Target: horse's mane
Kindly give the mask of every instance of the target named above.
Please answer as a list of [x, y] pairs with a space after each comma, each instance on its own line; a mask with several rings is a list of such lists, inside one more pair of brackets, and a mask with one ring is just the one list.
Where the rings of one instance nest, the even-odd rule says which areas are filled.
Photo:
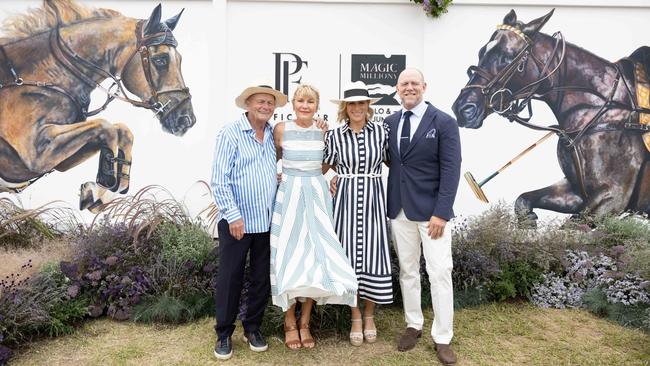
[[121, 16], [119, 12], [109, 9], [97, 8], [92, 8], [81, 5], [71, 0], [43, 0], [43, 5], [39, 8], [31, 8], [25, 13], [12, 16], [4, 20], [0, 29], [8, 39], [15, 40], [28, 37], [48, 30], [56, 26], [57, 22], [55, 12], [52, 6], [57, 8], [63, 24], [68, 24], [91, 18], [109, 18]]

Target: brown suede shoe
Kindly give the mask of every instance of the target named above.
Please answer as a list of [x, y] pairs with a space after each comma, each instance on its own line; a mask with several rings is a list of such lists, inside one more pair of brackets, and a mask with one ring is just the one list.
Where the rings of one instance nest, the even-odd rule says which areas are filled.
[[411, 327], [407, 327], [400, 339], [398, 345], [398, 351], [404, 352], [413, 349], [417, 343], [417, 339], [421, 337], [422, 333], [421, 331]]
[[436, 342], [435, 347], [437, 354], [437, 356], [440, 362], [445, 365], [455, 365], [457, 361], [457, 357], [451, 348], [449, 344], [437, 344]]

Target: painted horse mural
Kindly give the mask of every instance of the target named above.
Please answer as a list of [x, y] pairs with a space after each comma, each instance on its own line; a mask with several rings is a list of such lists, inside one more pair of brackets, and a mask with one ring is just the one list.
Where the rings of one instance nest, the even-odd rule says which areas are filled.
[[[460, 127], [478, 129], [489, 114], [495, 113], [530, 128], [555, 132], [559, 137], [557, 156], [564, 178], [550, 186], [521, 194], [515, 202], [515, 210], [525, 222], [534, 223], [537, 217], [533, 209], [538, 208], [571, 214], [585, 213], [596, 216], [627, 211], [650, 213], [650, 132], [650, 103], [649, 99], [650, 47], [641, 47], [630, 56], [613, 64], [583, 49], [566, 42], [560, 31], [551, 36], [539, 31], [552, 15], [553, 11], [528, 23], [520, 22], [512, 9], [492, 35], [488, 43], [480, 49], [478, 65], [468, 68], [469, 80], [452, 106]], [[550, 108], [558, 121], [558, 125], [544, 126], [531, 123], [533, 99], [544, 101]]]
[[[81, 187], [80, 209], [96, 209], [112, 192], [127, 193], [129, 186], [133, 134], [126, 125], [91, 117], [105, 109], [112, 100], [119, 99], [137, 107], [149, 109], [155, 114], [166, 132], [181, 136], [196, 122], [191, 103], [191, 96], [181, 73], [181, 56], [176, 49], [177, 43], [172, 33], [182, 13], [161, 22], [161, 5], [157, 5], [147, 20], [128, 18], [114, 10], [86, 8], [70, 0], [45, 0], [42, 7], [4, 21], [6, 38], [0, 38], [0, 192], [19, 192], [44, 175], [53, 171], [67, 171], [99, 152], [99, 166], [96, 182], [83, 183]], [[94, 110], [89, 110], [91, 92], [98, 87], [106, 93], [105, 104]], [[107, 79], [113, 82], [107, 89], [101, 83]]]

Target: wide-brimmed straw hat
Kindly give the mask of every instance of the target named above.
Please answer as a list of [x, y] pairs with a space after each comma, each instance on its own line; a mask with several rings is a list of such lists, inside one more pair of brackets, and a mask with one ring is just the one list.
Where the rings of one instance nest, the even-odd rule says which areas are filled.
[[253, 83], [253, 86], [250, 86], [244, 89], [240, 95], [235, 99], [235, 103], [239, 108], [246, 109], [246, 100], [251, 96], [255, 94], [267, 94], [272, 95], [275, 99], [276, 107], [281, 107], [287, 104], [288, 100], [287, 96], [281, 92], [275, 89], [268, 84], [262, 83]]
[[371, 104], [375, 103], [382, 98], [370, 98], [368, 90], [364, 83], [360, 81], [356, 81], [347, 85], [343, 93], [343, 99], [331, 99], [331, 102], [338, 104], [345, 102], [363, 101], [367, 100]]

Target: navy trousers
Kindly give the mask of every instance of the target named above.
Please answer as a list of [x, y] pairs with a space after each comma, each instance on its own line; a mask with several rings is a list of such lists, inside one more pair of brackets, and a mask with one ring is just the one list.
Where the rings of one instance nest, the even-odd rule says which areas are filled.
[[242, 322], [245, 332], [253, 332], [259, 330], [270, 294], [270, 232], [245, 234], [241, 240], [237, 240], [229, 233], [229, 225], [226, 220], [222, 220], [218, 223], [219, 245], [219, 268], [217, 274], [215, 299], [216, 307], [216, 330], [218, 337], [224, 337], [231, 336], [235, 328], [234, 324], [239, 311], [240, 296], [242, 291], [247, 254], [250, 252], [250, 286], [248, 292], [247, 310]]

